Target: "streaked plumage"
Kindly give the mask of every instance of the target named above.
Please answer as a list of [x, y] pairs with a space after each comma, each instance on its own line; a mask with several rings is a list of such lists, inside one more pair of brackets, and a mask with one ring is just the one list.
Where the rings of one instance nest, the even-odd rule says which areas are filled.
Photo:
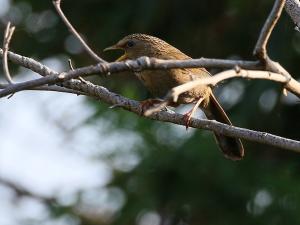
[[[191, 58], [176, 48], [161, 39], [149, 35], [141, 34], [132, 34], [123, 38], [114, 46], [107, 48], [107, 50], [116, 49], [123, 49], [126, 53], [118, 59], [121, 61], [128, 59], [135, 59], [142, 56], [154, 57], [161, 59], [175, 59], [182, 60]], [[210, 76], [209, 72], [203, 68], [186, 68], [182, 69], [156, 70], [144, 70], [136, 74], [137, 76], [154, 97], [164, 97], [172, 88], [190, 81]], [[181, 104], [196, 103], [201, 98], [205, 99], [201, 103], [200, 107], [202, 108], [208, 118], [232, 125], [224, 111], [214, 96], [210, 87], [201, 85], [180, 95], [177, 103]], [[226, 157], [235, 160], [241, 159], [245, 153], [240, 139], [228, 137], [215, 133], [216, 141]]]

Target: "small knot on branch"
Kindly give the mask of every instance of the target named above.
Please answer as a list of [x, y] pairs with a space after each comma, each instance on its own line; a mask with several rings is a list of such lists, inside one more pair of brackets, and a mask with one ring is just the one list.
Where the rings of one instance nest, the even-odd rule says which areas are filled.
[[235, 71], [238, 75], [241, 71], [241, 67], [239, 65], [235, 65], [234, 68]]
[[292, 80], [292, 76], [289, 74], [282, 74], [284, 75], [286, 79], [285, 84], [286, 85]]
[[135, 72], [139, 72], [146, 68], [149, 68], [151, 64], [150, 59], [150, 58], [146, 56], [141, 56], [143, 57], [139, 57], [136, 61], [136, 67], [133, 68], [134, 73]]
[[111, 73], [109, 70], [109, 68], [108, 63], [104, 62], [105, 63], [99, 63], [98, 65], [100, 68], [101, 73], [105, 74], [105, 75], [109, 76]]
[[149, 57], [145, 56], [143, 56], [137, 59], [137, 62], [141, 67], [146, 68], [144, 67], [149, 68], [151, 66], [151, 62]]
[[65, 72], [61, 73], [57, 76], [59, 78], [57, 79], [64, 80], [65, 78], [65, 73], [63, 73]]
[[61, 2], [61, 0], [52, 0], [53, 4], [60, 6]]

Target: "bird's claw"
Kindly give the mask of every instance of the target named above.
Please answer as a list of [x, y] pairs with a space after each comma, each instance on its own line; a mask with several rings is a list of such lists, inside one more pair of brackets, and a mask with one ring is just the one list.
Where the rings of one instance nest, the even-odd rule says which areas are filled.
[[192, 116], [192, 112], [190, 111], [186, 113], [185, 112], [183, 119], [185, 123], [186, 130], [188, 130]]
[[147, 99], [140, 102], [140, 114], [143, 115], [144, 115], [145, 112], [149, 109], [153, 107], [154, 105], [162, 102], [162, 100], [156, 99]]

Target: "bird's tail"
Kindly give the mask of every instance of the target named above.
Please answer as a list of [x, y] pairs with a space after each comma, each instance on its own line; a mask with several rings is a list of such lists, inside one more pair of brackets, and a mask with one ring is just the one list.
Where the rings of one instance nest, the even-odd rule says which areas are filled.
[[[244, 149], [240, 139], [231, 137], [228, 137], [218, 133], [214, 132], [215, 137], [218, 145], [221, 150], [225, 156], [226, 157], [232, 160], [239, 160], [243, 158], [244, 154]], [[208, 119], [216, 120], [216, 121], [230, 125], [232, 125], [231, 122], [223, 109], [213, 94], [210, 95], [210, 100], [208, 106], [204, 111]]]

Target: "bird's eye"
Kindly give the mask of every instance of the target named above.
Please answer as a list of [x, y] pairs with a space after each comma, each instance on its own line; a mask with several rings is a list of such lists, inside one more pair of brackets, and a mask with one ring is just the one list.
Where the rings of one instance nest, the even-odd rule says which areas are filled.
[[127, 42], [126, 46], [129, 47], [129, 48], [134, 46], [135, 45], [134, 41], [131, 40]]

